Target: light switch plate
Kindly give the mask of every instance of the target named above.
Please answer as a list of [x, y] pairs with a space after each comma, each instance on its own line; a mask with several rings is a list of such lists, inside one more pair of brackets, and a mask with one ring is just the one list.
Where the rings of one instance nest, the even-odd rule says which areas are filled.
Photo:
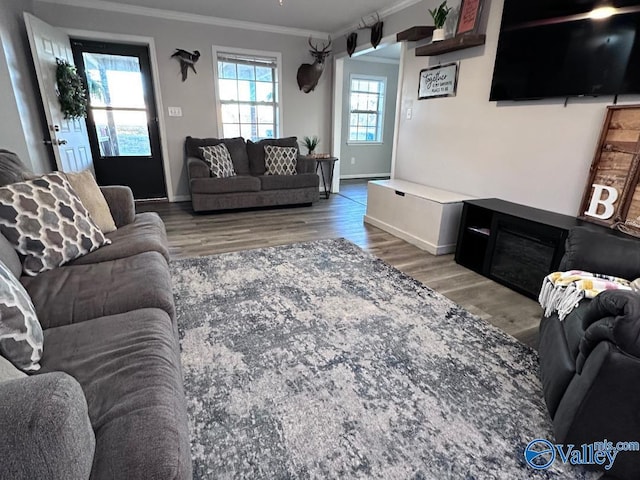
[[169, 116], [174, 117], [181, 117], [182, 115], [182, 111], [181, 107], [168, 107], [168, 112]]
[[406, 119], [409, 120], [412, 118], [412, 108], [407, 108], [406, 113]]

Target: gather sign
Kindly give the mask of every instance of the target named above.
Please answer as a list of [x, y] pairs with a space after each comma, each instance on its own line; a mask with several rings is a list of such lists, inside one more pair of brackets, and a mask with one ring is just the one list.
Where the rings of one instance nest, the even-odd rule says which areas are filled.
[[420, 71], [418, 96], [418, 99], [423, 99], [441, 97], [448, 97], [456, 95], [458, 68], [458, 63], [453, 62], [445, 65], [441, 65], [424, 69]]

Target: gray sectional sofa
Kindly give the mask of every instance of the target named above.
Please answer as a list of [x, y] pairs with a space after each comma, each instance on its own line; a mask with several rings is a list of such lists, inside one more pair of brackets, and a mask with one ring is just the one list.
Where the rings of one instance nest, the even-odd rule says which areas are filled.
[[[316, 164], [314, 158], [298, 155], [295, 175], [265, 175], [266, 168], [264, 146], [269, 145], [298, 148], [296, 137], [277, 139], [266, 139], [258, 142], [246, 141], [241, 137], [225, 139], [187, 137], [185, 143], [189, 181], [193, 210], [197, 212], [280, 205], [311, 204], [319, 199], [319, 178], [315, 171]], [[212, 178], [208, 165], [203, 160], [198, 148], [209, 145], [213, 146], [223, 142], [230, 153], [236, 175], [228, 178]]]
[[20, 280], [31, 297], [44, 332], [44, 350], [39, 373], [0, 382], [0, 479], [189, 479], [192, 475], [187, 419], [174, 305], [168, 264], [169, 256], [164, 225], [156, 213], [136, 214], [131, 191], [125, 187], [104, 187], [103, 191], [118, 229], [107, 235], [113, 242], [69, 264], [31, 277], [21, 276], [21, 260], [6, 239], [0, 235], [0, 258]]

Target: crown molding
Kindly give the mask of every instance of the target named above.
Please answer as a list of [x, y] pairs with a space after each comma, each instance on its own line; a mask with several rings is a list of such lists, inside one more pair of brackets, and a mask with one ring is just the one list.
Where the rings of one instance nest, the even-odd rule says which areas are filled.
[[[418, 3], [422, 2], [424, 0], [402, 0], [386, 8], [380, 10], [376, 12], [373, 12], [363, 18], [373, 17], [377, 13], [380, 17], [382, 19], [407, 8]], [[358, 24], [352, 24], [342, 28], [336, 32], [332, 33], [332, 37], [337, 38], [358, 29]]]
[[390, 64], [399, 65], [401, 60], [397, 59], [389, 58], [382, 57], [368, 56], [366, 55], [350, 57], [349, 61], [365, 62], [385, 64]]
[[325, 32], [251, 22], [175, 11], [155, 8], [122, 4], [105, 0], [35, 0], [41, 3], [46, 3], [99, 10], [117, 13], [122, 13], [164, 19], [234, 28], [239, 29], [304, 37], [326, 38], [329, 34]]

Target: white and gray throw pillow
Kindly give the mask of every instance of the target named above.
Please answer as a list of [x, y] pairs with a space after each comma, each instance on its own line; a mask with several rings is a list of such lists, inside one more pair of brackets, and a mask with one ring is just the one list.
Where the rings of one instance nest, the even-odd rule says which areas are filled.
[[33, 304], [27, 292], [19, 281], [4, 264], [0, 261], [0, 354], [18, 368], [25, 371], [36, 371], [40, 369], [39, 362], [42, 356], [43, 346], [43, 331], [37, 318]]
[[20, 254], [24, 255], [23, 270], [25, 274], [33, 276], [46, 270], [50, 270], [111, 243], [93, 221], [85, 208], [62, 173], [55, 172], [32, 180], [11, 184], [0, 188], [0, 231]]
[[271, 145], [264, 145], [265, 155], [266, 175], [296, 175], [297, 158], [298, 150], [294, 147], [283, 147]]
[[212, 176], [219, 178], [228, 178], [236, 175], [230, 154], [228, 149], [224, 143], [217, 144], [219, 145], [211, 146], [199, 147], [202, 157], [209, 166]]

